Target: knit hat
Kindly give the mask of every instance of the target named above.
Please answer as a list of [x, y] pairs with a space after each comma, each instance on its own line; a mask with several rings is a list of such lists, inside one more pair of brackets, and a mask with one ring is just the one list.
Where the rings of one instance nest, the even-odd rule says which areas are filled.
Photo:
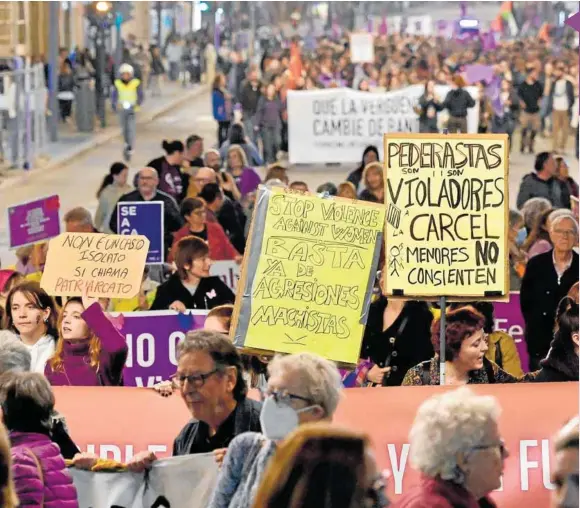
[[19, 273], [15, 271], [7, 269], [0, 269], [0, 292], [4, 292], [5, 288], [7, 285], [10, 279], [17, 274]]

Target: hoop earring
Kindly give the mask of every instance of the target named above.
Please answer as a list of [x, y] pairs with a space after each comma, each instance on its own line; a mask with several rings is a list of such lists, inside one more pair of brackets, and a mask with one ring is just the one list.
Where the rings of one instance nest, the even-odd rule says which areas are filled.
[[465, 482], [466, 477], [465, 472], [458, 466], [460, 465], [456, 465], [453, 470], [453, 481], [458, 484], [462, 486]]

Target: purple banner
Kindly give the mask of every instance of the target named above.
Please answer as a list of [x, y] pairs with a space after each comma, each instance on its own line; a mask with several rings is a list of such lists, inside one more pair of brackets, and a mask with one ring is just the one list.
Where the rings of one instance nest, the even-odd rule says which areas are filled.
[[515, 341], [521, 362], [522, 369], [527, 373], [529, 370], [529, 358], [526, 345], [524, 338], [525, 322], [520, 309], [520, 296], [519, 292], [511, 292], [509, 302], [498, 302], [494, 303], [494, 307], [495, 329], [503, 331], [510, 335]]
[[10, 248], [15, 248], [35, 243], [55, 237], [60, 234], [60, 204], [58, 195], [55, 195], [29, 202], [8, 207], [8, 228], [10, 240], [9, 241]]
[[150, 311], [148, 312], [134, 312], [116, 315], [113, 320], [125, 336], [129, 349], [124, 375], [125, 386], [151, 387], [155, 384], [168, 379], [177, 370], [176, 351], [176, 346], [188, 331], [203, 328], [207, 311], [189, 311], [185, 315], [172, 311]]

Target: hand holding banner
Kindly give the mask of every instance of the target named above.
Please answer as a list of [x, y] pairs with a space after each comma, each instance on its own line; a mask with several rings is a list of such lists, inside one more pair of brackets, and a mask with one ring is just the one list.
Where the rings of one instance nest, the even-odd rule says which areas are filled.
[[46, 263], [40, 285], [52, 296], [79, 296], [86, 285], [89, 296], [100, 298], [132, 298], [140, 291], [147, 253], [149, 248], [149, 240], [143, 236], [134, 235], [128, 236], [93, 233], [64, 233], [50, 240]]

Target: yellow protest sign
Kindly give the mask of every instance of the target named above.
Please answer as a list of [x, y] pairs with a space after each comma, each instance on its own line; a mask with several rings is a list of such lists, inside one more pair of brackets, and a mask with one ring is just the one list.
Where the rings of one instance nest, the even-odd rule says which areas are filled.
[[145, 236], [135, 235], [111, 235], [96, 233], [64, 233], [50, 240], [45, 267], [40, 286], [53, 296], [78, 296], [82, 294], [83, 288], [86, 284], [88, 296], [108, 298], [131, 298], [137, 295], [140, 289], [150, 241]]
[[309, 351], [343, 364], [356, 364], [359, 358], [361, 343], [380, 253], [386, 209], [381, 205], [340, 199], [324, 198], [262, 187], [257, 198], [249, 242], [244, 260], [233, 319], [232, 337], [236, 346], [248, 351], [293, 353]]
[[473, 135], [386, 134], [384, 138], [385, 167], [386, 243], [385, 287], [387, 295], [431, 299], [446, 295], [450, 300], [466, 298], [498, 300], [509, 293], [508, 249], [507, 244], [508, 216], [508, 138], [505, 134]]

